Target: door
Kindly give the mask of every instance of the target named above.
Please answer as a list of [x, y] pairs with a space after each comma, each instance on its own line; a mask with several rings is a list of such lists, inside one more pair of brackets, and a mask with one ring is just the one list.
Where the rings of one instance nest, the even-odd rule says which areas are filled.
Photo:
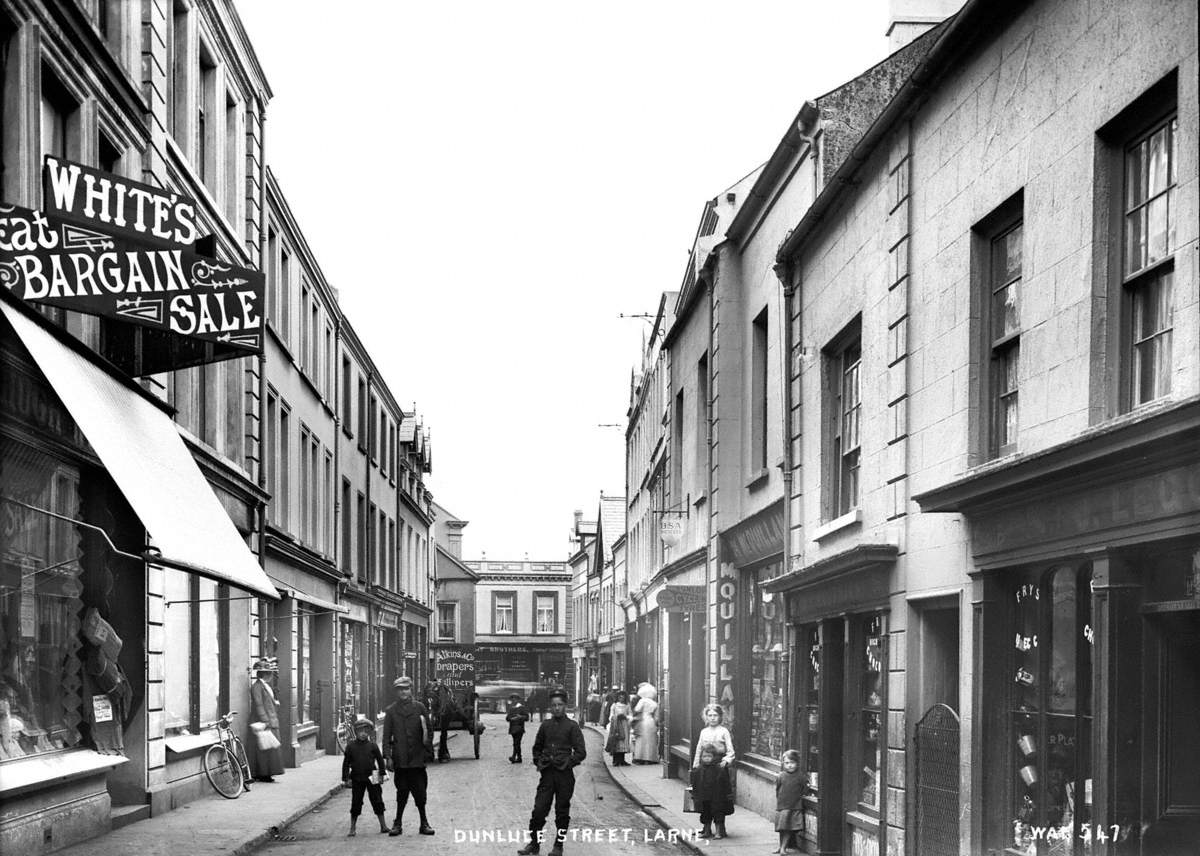
[[1142, 822], [1145, 827], [1141, 851], [1144, 856], [1171, 856], [1195, 853], [1200, 833], [1200, 742], [1197, 738], [1196, 718], [1200, 705], [1200, 609], [1156, 615], [1147, 619], [1145, 672], [1146, 686], [1143, 726], [1143, 789]]

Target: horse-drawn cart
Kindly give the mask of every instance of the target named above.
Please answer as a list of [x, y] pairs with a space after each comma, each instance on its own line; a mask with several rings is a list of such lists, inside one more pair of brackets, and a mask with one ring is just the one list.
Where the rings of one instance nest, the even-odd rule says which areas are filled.
[[440, 732], [437, 760], [442, 763], [449, 761], [448, 732], [451, 728], [461, 728], [472, 735], [474, 757], [479, 760], [481, 736], [483, 726], [479, 716], [479, 698], [475, 683], [475, 651], [473, 645], [441, 645], [435, 651], [434, 674], [425, 689], [425, 704], [429, 711], [435, 732]]

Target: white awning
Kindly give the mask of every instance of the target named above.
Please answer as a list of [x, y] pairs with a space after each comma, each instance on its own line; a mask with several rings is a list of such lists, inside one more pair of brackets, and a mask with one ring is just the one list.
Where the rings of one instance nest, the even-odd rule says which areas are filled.
[[148, 558], [152, 563], [188, 571], [275, 599], [279, 595], [214, 494], [180, 436], [174, 421], [161, 409], [64, 344], [12, 306], [0, 303], [1, 309], [148, 532], [161, 557]]
[[285, 597], [290, 597], [307, 604], [332, 613], [348, 614], [350, 610], [344, 605], [292, 588], [280, 588], [280, 593]]

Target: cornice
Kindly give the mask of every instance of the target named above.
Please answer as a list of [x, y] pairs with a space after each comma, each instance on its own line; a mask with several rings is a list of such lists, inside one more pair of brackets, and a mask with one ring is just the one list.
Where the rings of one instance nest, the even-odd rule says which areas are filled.
[[329, 559], [296, 542], [290, 536], [268, 523], [265, 544], [267, 553], [277, 556], [298, 567], [333, 584], [344, 581], [344, 577], [333, 562]]

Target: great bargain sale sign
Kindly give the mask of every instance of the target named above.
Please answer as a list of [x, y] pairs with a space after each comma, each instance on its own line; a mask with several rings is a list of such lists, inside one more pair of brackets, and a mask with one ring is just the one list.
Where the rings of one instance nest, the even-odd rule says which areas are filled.
[[195, 204], [190, 198], [47, 156], [45, 191], [50, 210], [42, 212], [0, 203], [0, 284], [23, 300], [117, 319], [258, 353], [262, 350], [265, 279], [260, 272], [207, 258], [196, 253], [194, 245], [198, 235]]

